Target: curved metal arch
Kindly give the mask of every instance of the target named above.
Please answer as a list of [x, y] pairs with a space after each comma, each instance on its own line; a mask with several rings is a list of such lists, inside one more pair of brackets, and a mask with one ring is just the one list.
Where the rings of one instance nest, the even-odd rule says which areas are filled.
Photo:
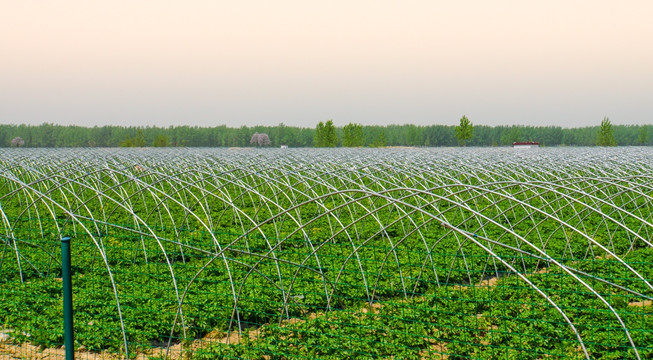
[[[449, 226], [456, 226], [458, 230], [446, 228], [443, 237], [457, 234], [463, 238], [462, 244], [473, 241], [462, 233], [466, 231], [468, 236], [478, 239], [476, 235], [459, 226], [475, 223], [481, 226], [489, 221], [478, 215], [483, 214], [498, 223], [498, 216], [519, 210], [522, 218], [513, 216], [507, 231], [496, 240], [486, 239], [488, 249], [494, 251], [491, 246], [506, 246], [510, 242], [500, 239], [519, 232], [525, 239], [535, 230], [541, 244], [533, 245], [533, 249], [545, 250], [544, 237], [539, 232], [540, 224], [555, 218], [560, 229], [568, 229], [591, 238], [592, 229], [579, 226], [592, 211], [588, 206], [602, 211], [602, 219], [606, 222], [605, 214], [619, 228], [628, 228], [629, 240], [644, 238], [641, 234], [643, 228], [648, 235], [651, 220], [638, 209], [624, 208], [628, 202], [645, 198], [645, 205], [650, 203], [650, 197], [644, 192], [648, 187], [634, 181], [634, 192], [621, 182], [612, 189], [609, 184], [592, 189], [588, 183], [579, 186], [566, 182], [564, 178], [565, 172], [590, 178], [604, 177], [607, 182], [620, 182], [614, 177], [625, 178], [634, 174], [646, 176], [646, 172], [650, 173], [650, 159], [642, 165], [629, 163], [614, 157], [607, 166], [587, 165], [588, 159], [595, 159], [590, 153], [583, 150], [565, 162], [555, 163], [559, 159], [542, 157], [542, 163], [525, 163], [534, 156], [524, 154], [507, 158], [503, 163], [493, 163], [490, 155], [472, 156], [470, 151], [446, 152], [444, 158], [436, 162], [442, 168], [437, 168], [428, 162], [428, 154], [439, 151], [414, 151], [418, 154], [411, 171], [403, 170], [395, 173], [391, 165], [402, 166], [408, 162], [405, 154], [397, 151], [365, 152], [354, 160], [347, 157], [354, 153], [331, 156], [301, 170], [302, 174], [290, 175], [282, 172], [289, 163], [289, 159], [272, 152], [263, 155], [262, 160], [272, 162], [272, 166], [266, 167], [263, 174], [250, 173], [237, 175], [238, 179], [228, 176], [234, 186], [223, 193], [234, 191], [239, 196], [247, 197], [253, 203], [260, 204], [253, 210], [238, 209], [246, 204], [231, 200], [222, 213], [232, 212], [243, 216], [240, 223], [245, 231], [263, 232], [268, 238], [273, 229], [278, 238], [285, 220], [305, 232], [311, 225], [309, 214], [300, 214], [302, 201], [317, 205], [317, 217], [329, 221], [331, 239], [335, 238], [335, 232], [346, 235], [350, 242], [363, 239], [357, 232], [357, 224], [363, 222], [359, 218], [372, 219], [380, 212], [379, 208], [388, 209], [393, 218], [376, 217], [381, 233], [393, 226], [400, 226], [401, 241], [410, 237], [422, 227], [429, 227], [437, 223], [432, 214], [448, 215], [438, 209], [433, 194], [416, 192], [434, 188], [460, 174], [459, 169], [467, 169], [470, 175], [460, 176], [461, 181], [450, 186], [461, 186], [456, 191], [438, 191], [437, 195], [466, 206], [453, 206], [449, 211], [458, 211], [464, 216]], [[141, 197], [154, 192], [158, 200], [145, 213], [150, 214], [142, 219], [148, 224], [151, 216], [166, 214], [168, 208], [179, 206], [188, 210], [184, 216], [187, 220], [192, 212], [210, 214], [209, 200], [221, 198], [208, 189], [211, 177], [193, 175], [202, 167], [206, 174], [215, 174], [215, 168], [227, 170], [236, 167], [255, 167], [258, 160], [254, 161], [245, 154], [239, 154], [232, 159], [224, 159], [222, 152], [216, 156], [211, 150], [196, 151], [175, 151], [163, 152], [152, 155], [148, 153], [134, 154], [123, 152], [116, 154], [107, 154], [99, 161], [94, 160], [88, 168], [97, 168], [104, 160], [107, 169], [118, 170], [122, 176], [130, 170], [133, 177], [142, 176], [128, 167], [136, 161], [147, 161], [156, 173], [148, 172], [142, 184], [157, 182], [151, 189], [145, 190], [137, 181], [127, 182]], [[43, 182], [35, 172], [24, 176], [39, 180], [39, 189], [55, 195], [53, 191], [63, 191], [61, 199], [41, 199], [49, 209], [56, 209], [55, 202], [79, 205], [79, 201], [86, 205], [90, 205], [86, 196], [77, 201], [68, 191], [74, 191], [74, 187], [69, 184], [65, 190], [58, 181]], [[544, 198], [553, 189], [569, 197], [557, 195], [557, 199], [549, 203], [551, 207], [541, 210], [553, 216], [544, 217], [537, 223], [533, 216], [539, 213], [523, 204], [531, 204], [533, 199]], [[25, 157], [29, 165], [43, 170], [42, 174], [50, 173], [58, 167], [65, 169], [65, 176], [70, 176], [76, 170], [73, 162], [57, 161], [50, 164], [39, 163], [48, 159], [36, 161], [32, 158]], [[165, 179], [165, 173], [180, 167], [189, 159], [183, 154], [189, 154], [192, 162], [184, 181], [195, 185], [173, 183], [172, 178]], [[361, 197], [349, 195], [349, 188], [375, 193], [387, 193], [386, 200], [365, 202]], [[330, 192], [336, 203], [346, 202], [345, 206], [335, 209], [323, 199], [314, 199], [316, 194]], [[133, 192], [120, 186], [118, 193], [99, 196], [101, 200], [111, 197], [118, 200], [126, 197]], [[504, 180], [518, 183], [521, 188], [497, 187], [491, 183]], [[97, 191], [107, 191], [92, 179], [78, 179]], [[342, 167], [342, 163], [365, 167], [370, 170], [358, 173]], [[533, 229], [524, 233], [515, 228], [525, 221], [533, 221]], [[633, 218], [644, 219], [645, 223], [638, 228], [629, 227], [625, 222]], [[578, 204], [579, 211], [574, 210], [568, 217], [560, 210], [570, 204]], [[125, 211], [143, 215], [143, 210], [129, 203]], [[173, 224], [189, 223], [177, 215], [173, 216], [167, 212]], [[292, 183], [314, 184], [314, 188], [294, 189]], [[548, 262], [545, 256], [540, 256], [520, 248], [512, 248], [518, 253], [538, 256]], [[538, 180], [542, 180], [541, 191], [526, 189]], [[201, 198], [207, 206], [196, 211], [191, 207]], [[155, 231], [148, 236], [164, 242], [169, 241]], [[461, 165], [457, 158], [461, 154], [471, 161]], [[569, 266], [561, 265], [570, 271], [585, 276], [581, 271]], [[215, 230], [214, 223], [209, 221], [204, 224], [205, 229]], [[89, 217], [106, 214], [104, 209], [99, 213], [94, 208]], [[177, 237], [177, 245], [184, 248], [191, 248], [183, 244], [183, 238]], [[248, 264], [250, 272], [261, 275], [257, 268]], [[600, 202], [593, 201], [593, 197], [601, 199], [607, 204], [603, 210]], [[272, 225], [269, 230], [261, 228], [265, 220]], [[412, 180], [402, 179], [400, 174], [412, 174]], [[272, 261], [274, 255], [269, 252], [261, 255]], [[306, 158], [304, 154], [292, 158], [301, 162]], [[492, 207], [498, 208], [494, 215], [485, 212]], [[394, 240], [391, 250], [398, 249], [400, 243]], [[223, 251], [238, 251], [227, 244]], [[287, 236], [285, 240], [276, 240], [278, 246], [291, 237]], [[165, 191], [177, 202], [165, 198]], [[29, 198], [32, 194], [31, 190], [25, 190]], [[81, 220], [82, 216], [78, 213], [75, 220]], [[24, 201], [23, 196], [17, 196], [18, 201]], [[137, 206], [138, 199], [130, 197]], [[307, 244], [313, 244], [314, 240], [309, 238]], [[516, 241], [516, 245], [521, 247], [522, 241]], [[120, 171], [119, 164], [127, 165]], [[255, 184], [256, 191], [248, 190]], [[621, 289], [636, 294], [626, 287]], [[276, 283], [271, 276], [267, 281]], [[398, 161], [392, 157], [399, 153]], [[404, 205], [396, 199], [404, 199]], [[502, 167], [509, 171], [499, 172]], [[503, 209], [498, 205], [505, 202]], [[469, 188], [470, 183], [477, 189]], [[284, 258], [273, 261], [283, 262]], [[336, 292], [332, 288], [331, 297]], [[220, 242], [213, 237], [215, 244]], [[271, 220], [264, 218], [269, 214]], [[369, 211], [373, 215], [364, 215]], [[486, 175], [479, 175], [484, 170]], [[28, 206], [28, 213], [33, 206]], [[290, 213], [292, 207], [296, 212]], [[648, 295], [639, 294], [642, 298]], [[563, 224], [559, 220], [567, 220]], [[319, 271], [306, 267], [312, 271]]]
[[[90, 230], [80, 221], [77, 218], [74, 214], [70, 212], [64, 207], [60, 205], [51, 199], [46, 195], [42, 193], [42, 198], [48, 199], [52, 201], [54, 206], [58, 207], [68, 215], [82, 227], [86, 232], [95, 245], [98, 249], [107, 269], [108, 274], [112, 285], [118, 313], [121, 325], [121, 329], [123, 334], [123, 341], [125, 349], [126, 355], [129, 356], [129, 355], [123, 317], [116, 285], [115, 280], [106, 256], [99, 244]], [[38, 192], [37, 190], [33, 189], [33, 191]]]
[[[583, 348], [586, 356], [589, 360], [589, 356], [579, 333], [563, 311], [557, 305], [557, 304], [540, 289], [536, 285], [532, 284], [529, 280], [499, 256], [479, 243], [472, 237], [463, 232], [462, 234], [467, 237], [478, 246], [482, 248], [514, 272], [519, 276], [539, 293], [558, 310], [565, 319], [576, 334], [579, 342]], [[422, 212], [426, 215], [431, 217], [435, 220], [439, 221], [443, 224], [447, 224], [446, 222], [420, 208], [416, 208], [405, 202], [377, 193], [370, 193], [369, 196], [375, 196], [386, 197], [387, 200], [391, 200], [402, 203], [402, 205], [413, 208], [414, 210]], [[636, 347], [630, 338], [629, 332], [614, 309], [603, 298], [603, 302], [610, 308], [621, 323], [638, 357], [639, 357]], [[569, 272], [575, 279], [583, 284], [598, 297], [602, 300], [602, 296], [595, 291], [572, 273]], [[562, 268], [564, 267], [554, 259], [545, 254], [541, 254], [548, 258]], [[359, 191], [364, 193], [364, 191], [358, 190], [346, 190], [348, 191], [357, 192]], [[371, 240], [370, 237], [366, 242]], [[509, 229], [505, 229], [506, 231], [510, 231]], [[389, 192], [394, 190], [388, 190]], [[513, 235], [518, 236], [518, 234]]]
[[[552, 258], [529, 242], [518, 234], [511, 231], [511, 230], [479, 213], [476, 215], [483, 217], [487, 220], [504, 229], [504, 231], [510, 232], [515, 236], [520, 238], [520, 240], [529, 245], [537, 252], [538, 252], [543, 256], [566, 272], [590, 291], [602, 302], [603, 302], [614, 315], [620, 323], [628, 338], [639, 360], [639, 354], [635, 345], [625, 324], [614, 308], [599, 294], [590, 286], [581, 279], [561, 265], [558, 261]], [[516, 272], [507, 262], [505, 262], [488, 249], [473, 240], [473, 237], [468, 237], [467, 235], [463, 234], [464, 235], [488, 252], [494, 256], [512, 270]], [[646, 280], [642, 278], [640, 274], [620, 259], [619, 260], [636, 275], [640, 277], [644, 282], [648, 284]], [[404, 206], [413, 207], [409, 204], [403, 203]], [[422, 209], [414, 208], [418, 211], [423, 211]], [[535, 287], [534, 289], [540, 292], [539, 288]], [[542, 293], [540, 293], [548, 299], [550, 298]], [[436, 217], [431, 214], [435, 219], [442, 221]], [[462, 203], [457, 206], [465, 206]], [[447, 224], [443, 220], [442, 224]], [[394, 199], [394, 201], [399, 201], [401, 200]], [[377, 196], [382, 196], [381, 194], [377, 194]], [[528, 280], [529, 286], [531, 283]], [[587, 357], [587, 352], [585, 350], [586, 355]], [[473, 211], [470, 208], [469, 211]], [[425, 214], [429, 214], [426, 211]]]

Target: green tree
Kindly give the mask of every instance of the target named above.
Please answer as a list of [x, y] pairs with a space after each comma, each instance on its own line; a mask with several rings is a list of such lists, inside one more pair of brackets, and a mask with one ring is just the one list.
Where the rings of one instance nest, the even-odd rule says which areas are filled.
[[460, 123], [455, 129], [456, 138], [457, 138], [460, 145], [465, 146], [467, 141], [473, 137], [473, 125], [465, 115], [460, 119]]
[[155, 139], [152, 144], [153, 147], [165, 147], [169, 146], [169, 144], [168, 137], [163, 135], [158, 135]]
[[143, 130], [139, 128], [137, 131], [136, 137], [132, 140], [133, 146], [138, 147], [145, 147], [146, 142]]
[[509, 128], [505, 128], [501, 135], [501, 144], [504, 145], [512, 145], [512, 143], [516, 142], [523, 141], [522, 136], [522, 128], [519, 126], [513, 126]]
[[[358, 137], [360, 129], [358, 124], [351, 124], [342, 128], [335, 129], [330, 122], [328, 127], [324, 122], [317, 128], [302, 128], [283, 125], [268, 127], [264, 126], [233, 128], [223, 125], [207, 128], [200, 127], [182, 126], [164, 128], [150, 127], [97, 126], [90, 128], [78, 126], [65, 126], [46, 123], [39, 125], [12, 125], [0, 124], [0, 147], [17, 146], [11, 143], [12, 138], [19, 137], [24, 139], [24, 147], [69, 147], [90, 146], [94, 147], [137, 146], [154, 146], [158, 135], [167, 137], [168, 146], [206, 147], [247, 146], [251, 140], [252, 133], [269, 134], [272, 144], [285, 144], [291, 147], [332, 146], [340, 146], [339, 138], [344, 146], [361, 146]], [[597, 132], [599, 127], [567, 128], [517, 125], [513, 126], [488, 126], [478, 125], [473, 127], [473, 138], [465, 143], [477, 146], [489, 146], [508, 145], [515, 141], [539, 141], [541, 145], [554, 146], [560, 145], [593, 146], [598, 144]], [[459, 126], [447, 126], [443, 125], [421, 126], [407, 125], [369, 126], [362, 126], [363, 146], [456, 146], [459, 142], [456, 131]], [[621, 146], [642, 145], [652, 145], [653, 125], [612, 125], [611, 128], [615, 142]]]
[[601, 123], [597, 139], [597, 146], [616, 146], [617, 144], [615, 140], [612, 125], [608, 117], [604, 117]]
[[132, 138], [127, 138], [119, 143], [119, 147], [132, 147], [134, 146], [132, 140]]
[[646, 145], [648, 142], [648, 130], [646, 126], [640, 126], [638, 134], [638, 144], [641, 145]]
[[338, 139], [335, 127], [332, 120], [330, 120], [325, 123], [321, 122], [317, 124], [314, 140], [314, 147], [336, 147], [338, 144]]
[[377, 130], [376, 135], [371, 145], [373, 147], [385, 147], [387, 143], [385, 133], [385, 131], [383, 127], [379, 127]]
[[363, 146], [365, 141], [363, 133], [363, 127], [359, 124], [349, 123], [343, 128], [342, 147], [359, 147]]
[[323, 142], [324, 134], [324, 124], [321, 120], [316, 126], [316, 130], [314, 136], [314, 147], [323, 147], [324, 145], [323, 146], [324, 140]]

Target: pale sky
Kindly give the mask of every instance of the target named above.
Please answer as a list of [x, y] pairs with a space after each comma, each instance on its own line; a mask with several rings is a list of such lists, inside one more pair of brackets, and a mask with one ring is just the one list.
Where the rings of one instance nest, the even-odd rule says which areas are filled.
[[351, 122], [366, 124], [456, 125], [463, 113], [476, 125], [553, 125], [567, 127], [598, 125], [605, 115], [615, 124], [653, 124], [653, 0], [456, 0], [348, 1], [274, 0], [189, 0], [114, 0], [0, 1], [0, 123], [12, 124], [139, 125], [145, 126], [194, 125], [200, 126], [285, 125], [310, 127], [331, 118], [338, 127]]

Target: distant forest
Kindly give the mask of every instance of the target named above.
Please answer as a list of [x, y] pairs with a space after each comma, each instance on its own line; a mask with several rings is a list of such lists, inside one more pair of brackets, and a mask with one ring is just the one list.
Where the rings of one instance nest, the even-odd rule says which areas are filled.
[[[27, 147], [93, 147], [148, 146], [221, 147], [247, 147], [261, 145], [255, 142], [251, 145], [253, 134], [266, 134], [270, 140], [264, 145], [275, 147], [285, 145], [289, 147], [314, 147], [316, 129], [293, 127], [283, 125], [230, 128], [225, 126], [207, 127], [177, 126], [165, 127], [138, 127], [108, 126], [96, 127], [64, 126], [45, 123], [37, 126], [25, 125], [0, 125], [0, 147], [20, 146]], [[536, 141], [545, 146], [596, 146], [599, 126], [578, 128], [523, 126], [491, 126], [473, 125], [473, 138], [467, 141], [467, 146], [506, 146], [518, 141]], [[403, 125], [390, 125], [386, 126], [362, 126], [363, 146], [421, 146], [430, 147], [459, 146], [453, 126], [436, 125], [428, 126]], [[653, 125], [631, 126], [613, 125], [614, 138], [619, 146], [653, 145]], [[343, 127], [337, 128], [338, 146], [343, 146]]]

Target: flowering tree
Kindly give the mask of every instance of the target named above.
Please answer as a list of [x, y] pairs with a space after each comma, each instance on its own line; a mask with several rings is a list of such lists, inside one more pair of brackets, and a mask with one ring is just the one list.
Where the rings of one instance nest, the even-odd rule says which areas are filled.
[[265, 133], [261, 133], [260, 135], [259, 133], [258, 144], [260, 146], [268, 146], [272, 143], [271, 142], [268, 135]]
[[11, 146], [14, 147], [22, 147], [24, 144], [24, 140], [20, 137], [16, 137], [11, 140]]
[[250, 140], [250, 144], [253, 145], [258, 146], [258, 141], [259, 133], [257, 132], [253, 134]]
[[262, 146], [267, 146], [271, 144], [269, 137], [266, 133], [254, 133], [251, 138], [250, 140], [250, 144], [261, 147]]

